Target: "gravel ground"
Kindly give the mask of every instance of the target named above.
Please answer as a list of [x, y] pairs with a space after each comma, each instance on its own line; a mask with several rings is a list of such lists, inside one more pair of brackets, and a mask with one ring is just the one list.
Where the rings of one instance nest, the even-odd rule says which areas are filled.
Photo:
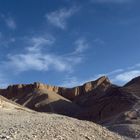
[[104, 128], [91, 122], [86, 121], [82, 121], [68, 117], [54, 114], [40, 113], [30, 111], [26, 111], [18, 109], [6, 109], [0, 108], [0, 140], [123, 140], [123, 138], [122, 138], [116, 134], [111, 132]]

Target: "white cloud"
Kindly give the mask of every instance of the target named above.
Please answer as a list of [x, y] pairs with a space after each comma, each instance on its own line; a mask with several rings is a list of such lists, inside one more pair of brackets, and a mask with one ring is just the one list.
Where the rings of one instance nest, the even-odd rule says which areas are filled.
[[128, 82], [132, 79], [138, 76], [140, 76], [140, 69], [139, 71], [140, 64], [135, 64], [135, 65], [122, 69], [117, 69], [113, 71], [107, 73], [101, 74], [96, 75], [95, 78], [96, 79], [104, 75], [108, 76], [111, 80], [113, 83], [122, 84], [124, 84]]
[[[68, 87], [73, 87], [77, 86], [82, 85], [87, 82], [97, 80], [99, 78], [103, 76], [108, 76], [113, 84], [116, 83], [116, 84], [120, 84], [120, 85], [124, 84], [128, 82], [132, 79], [138, 76], [140, 76], [140, 70], [136, 70], [128, 71], [128, 68], [124, 69], [117, 69], [107, 73], [98, 74], [93, 76], [94, 77], [88, 77], [90, 78], [79, 80], [81, 79], [79, 79], [75, 76], [71, 76], [67, 75], [63, 81], [65, 81], [59, 86]], [[134, 65], [136, 66], [140, 66], [139, 64]]]
[[26, 49], [31, 52], [37, 51], [40, 51], [42, 48], [43, 47], [53, 44], [55, 41], [55, 39], [51, 36], [52, 37], [48, 36], [41, 36], [37, 37], [32, 37], [32, 38], [28, 40], [30, 46]]
[[133, 71], [129, 71], [116, 75], [114, 80], [116, 81], [123, 82], [127, 82], [134, 78], [138, 76], [140, 76], [140, 70], [131, 70]]
[[127, 3], [133, 1], [131, 0], [90, 0], [91, 2], [98, 3]]
[[0, 16], [3, 20], [8, 28], [13, 29], [11, 30], [15, 30], [17, 27], [16, 23], [13, 17], [4, 15], [5, 14], [0, 14]]
[[129, 70], [131, 70], [136, 69], [140, 67], [140, 63], [136, 64], [127, 68]]
[[108, 76], [110, 79], [112, 83], [120, 84], [120, 85], [124, 84], [128, 82], [132, 79], [138, 76], [140, 76], [140, 68], [139, 70], [140, 65], [139, 63], [134, 65], [133, 66], [122, 69], [118, 69], [105, 73], [98, 74], [93, 76], [94, 77], [88, 78], [89, 79], [85, 80], [85, 82], [88, 81], [92, 81], [97, 79], [102, 76]]
[[32, 70], [41, 71], [55, 70], [60, 72], [65, 71], [72, 72], [74, 66], [80, 63], [82, 59], [80, 55], [79, 57], [77, 52], [77, 54], [71, 53], [63, 55], [57, 55], [53, 53], [44, 51], [43, 48], [45, 47], [49, 47], [54, 43], [54, 39], [50, 38], [48, 38], [45, 36], [40, 36], [36, 37], [32, 37], [31, 39], [25, 40], [28, 42], [29, 46], [26, 47], [24, 51], [24, 52], [17, 54], [9, 54], [7, 57], [8, 60], [2, 63], [5, 68], [9, 69], [9, 68], [16, 72], [14, 73], [20, 72]]
[[54, 69], [60, 71], [64, 71], [68, 69], [70, 69], [68, 62], [62, 59], [61, 56], [53, 55], [54, 54], [45, 53], [42, 51], [42, 47], [47, 46], [45, 47], [49, 46], [54, 43], [54, 40], [52, 40], [48, 38], [41, 36], [37, 37], [33, 37], [27, 42], [31, 45], [27, 47], [26, 46], [26, 51], [24, 53], [12, 55], [8, 55], [8, 62], [3, 62], [7, 65], [11, 67], [17, 71], [19, 72], [31, 70], [44, 71], [46, 71], [50, 69]]
[[140, 71], [139, 67], [140, 69], [140, 64], [139, 63], [134, 65], [121, 70], [120, 68], [121, 71], [116, 72], [118, 73], [113, 73], [111, 76], [110, 74], [112, 82], [123, 84], [125, 84], [125, 83], [130, 81], [132, 79], [138, 76], [140, 76]]
[[32, 53], [28, 52], [24, 54], [10, 55], [8, 57], [9, 61], [8, 64], [7, 62], [8, 66], [14, 67], [12, 68], [19, 72], [32, 70], [41, 71], [47, 71], [51, 69], [55, 69], [57, 71], [61, 71], [70, 70], [70, 67], [67, 61], [62, 60], [61, 57], [53, 55], [45, 54], [44, 54], [40, 52]]
[[67, 8], [60, 9], [56, 11], [54, 11], [50, 13], [45, 15], [45, 16], [49, 22], [53, 25], [62, 29], [65, 29], [67, 25], [67, 19], [71, 17], [77, 10], [77, 8], [73, 7], [74, 8], [66, 9]]
[[75, 53], [81, 53], [86, 50], [89, 46], [85, 39], [83, 38], [81, 38], [75, 41], [76, 50], [75, 48]]

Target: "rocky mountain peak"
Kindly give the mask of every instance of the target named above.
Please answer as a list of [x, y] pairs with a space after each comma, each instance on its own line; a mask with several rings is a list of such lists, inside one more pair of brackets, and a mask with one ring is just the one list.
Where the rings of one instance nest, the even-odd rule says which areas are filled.
[[75, 87], [71, 88], [67, 88], [55, 86], [50, 85], [41, 83], [39, 82], [35, 82], [31, 84], [17, 84], [8, 86], [7, 89], [4, 89], [0, 91], [1, 92], [5, 94], [5, 95], [9, 97], [9, 96], [11, 97], [16, 95], [23, 94], [27, 93], [34, 92], [34, 90], [46, 90], [50, 92], [54, 92], [70, 100], [74, 100], [77, 96], [85, 94], [92, 91], [98, 87], [100, 90], [105, 91], [111, 84], [109, 80], [106, 76], [104, 76], [97, 79], [98, 80], [88, 82], [80, 86]]
[[83, 86], [85, 90], [85, 92], [89, 92], [98, 87], [99, 88], [102, 90], [106, 90], [104, 89], [109, 88], [107, 87], [111, 85], [110, 79], [109, 81], [108, 77], [104, 76], [103, 76], [98, 79], [97, 80], [85, 83]]

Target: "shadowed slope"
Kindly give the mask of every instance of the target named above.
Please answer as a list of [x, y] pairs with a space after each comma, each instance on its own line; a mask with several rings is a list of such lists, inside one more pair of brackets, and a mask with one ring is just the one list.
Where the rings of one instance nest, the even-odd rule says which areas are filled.
[[[132, 97], [126, 99], [132, 102], [129, 104], [129, 108], [127, 108], [127, 110], [122, 112], [122, 113], [117, 114], [116, 116], [109, 121], [103, 124], [109, 127], [107, 128], [118, 133], [122, 135], [124, 135], [130, 137], [132, 139], [140, 139], [140, 77], [136, 77], [122, 87], [120, 89], [121, 93], [126, 94], [124, 95], [128, 95]], [[121, 110], [120, 104], [117, 105], [120, 107]]]
[[[14, 101], [19, 104], [34, 110], [41, 112], [49, 112], [61, 114], [70, 116], [74, 116], [79, 109], [80, 109], [78, 106], [67, 99], [57, 94], [52, 91], [50, 91], [42, 87], [44, 85], [39, 83], [33, 83], [35, 84], [23, 85], [17, 85], [9, 86], [7, 89], [1, 90], [1, 95], [2, 95], [11, 100]], [[40, 85], [42, 86], [39, 86]]]

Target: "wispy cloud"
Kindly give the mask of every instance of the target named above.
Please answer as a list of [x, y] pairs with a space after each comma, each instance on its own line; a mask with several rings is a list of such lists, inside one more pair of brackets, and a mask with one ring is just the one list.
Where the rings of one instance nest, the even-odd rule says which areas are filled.
[[37, 50], [37, 52], [41, 50], [43, 46], [44, 47], [45, 47], [54, 43], [55, 41], [55, 39], [51, 36], [40, 36], [36, 37], [33, 37], [29, 39], [27, 39], [30, 46], [28, 47], [27, 48], [28, 51], [32, 52], [36, 52]]
[[140, 63], [136, 64], [132, 66], [126, 68], [122, 71], [119, 72], [119, 73], [112, 75], [112, 81], [119, 83], [122, 83], [123, 84], [130, 81], [132, 79], [138, 76], [140, 76], [140, 64], [138, 64]]
[[44, 48], [49, 47], [55, 43], [55, 39], [51, 38], [49, 38], [46, 36], [39, 36], [37, 37], [31, 37], [30, 39], [26, 40], [28, 42], [29, 46], [25, 47], [25, 48], [24, 52], [16, 54], [9, 54], [7, 57], [8, 60], [3, 62], [2, 61], [3, 66], [9, 69], [9, 68], [15, 70], [16, 74], [18, 71], [18, 73], [31, 70], [40, 71], [46, 71], [53, 70], [62, 72], [63, 71], [73, 72], [73, 67], [81, 62], [82, 57], [80, 56], [78, 56], [78, 51], [76, 54], [72, 53], [67, 54], [63, 55], [55, 54], [50, 52], [44, 51]]
[[98, 3], [127, 3], [133, 1], [131, 0], [90, 0], [91, 2]]
[[11, 16], [7, 16], [3, 14], [0, 15], [0, 16], [4, 21], [6, 25], [9, 29], [15, 30], [17, 27], [16, 23], [13, 17]]
[[53, 25], [62, 29], [65, 29], [67, 25], [67, 19], [68, 19], [79, 9], [75, 7], [73, 7], [69, 9], [64, 8], [54, 11], [45, 15], [46, 19]]
[[[90, 77], [86, 79], [82, 79], [82, 81], [80, 77], [80, 79], [75, 76], [77, 75], [69, 76], [69, 75], [65, 77], [64, 81], [61, 85], [61, 86], [68, 87], [72, 87], [84, 84], [85, 83], [91, 81], [93, 81], [103, 76], [105, 76], [109, 77], [109, 78], [114, 85], [115, 83], [121, 85], [122, 85], [128, 82], [132, 79], [138, 76], [140, 76], [140, 64], [135, 64], [135, 65], [122, 69], [118, 69], [105, 73], [101, 73]], [[131, 71], [130, 69], [131, 67]]]
[[75, 48], [75, 53], [81, 53], [86, 50], [89, 46], [89, 44], [87, 42], [85, 38], [80, 38], [75, 41], [76, 50]]
[[10, 55], [8, 57], [9, 61], [8, 64], [7, 62], [8, 66], [14, 67], [12, 68], [17, 70], [16, 71], [20, 72], [32, 70], [41, 71], [47, 71], [51, 69], [55, 69], [57, 71], [61, 71], [70, 70], [70, 68], [67, 62], [61, 59], [61, 57], [55, 55], [45, 54], [44, 54], [40, 52], [32, 53], [28, 52], [24, 54]]
[[140, 68], [140, 63], [136, 64], [127, 68], [128, 70], [132, 70], [135, 69]]
[[9, 66], [19, 72], [31, 70], [44, 71], [46, 71], [50, 69], [54, 69], [59, 71], [63, 71], [69, 68], [69, 65], [60, 57], [53, 54], [45, 53], [42, 50], [43, 46], [49, 47], [54, 41], [48, 38], [41, 36], [38, 37], [33, 37], [27, 42], [31, 45], [25, 48], [25, 53], [15, 54], [14, 55], [10, 54], [8, 56], [8, 62], [4, 62], [9, 68]]
[[139, 63], [132, 66], [122, 69], [117, 69], [107, 73], [98, 74], [96, 75], [92, 78], [89, 79], [93, 79], [93, 80], [105, 75], [106, 76], [108, 76], [111, 80], [113, 83], [122, 84], [124, 84], [128, 82], [132, 79], [138, 76], [140, 76], [140, 64]]
[[140, 70], [131, 70], [133, 71], [129, 71], [121, 73], [117, 75], [116, 75], [114, 80], [117, 81], [123, 82], [127, 82], [134, 78], [138, 76], [140, 76]]

